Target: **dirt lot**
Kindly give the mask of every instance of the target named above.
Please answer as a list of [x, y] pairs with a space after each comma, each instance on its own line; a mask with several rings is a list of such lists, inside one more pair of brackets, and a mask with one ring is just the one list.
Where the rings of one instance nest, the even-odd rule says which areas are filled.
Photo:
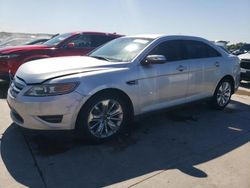
[[9, 117], [9, 110], [6, 103], [6, 92], [8, 85], [0, 81], [0, 145], [1, 149], [0, 166], [0, 187], [46, 187], [50, 188], [57, 187], [101, 187], [105, 186], [118, 187], [216, 187], [233, 187], [250, 188], [250, 87], [250, 83], [244, 83], [233, 97], [229, 106], [223, 111], [214, 111], [205, 103], [189, 105], [178, 109], [156, 113], [134, 122], [130, 129], [118, 139], [101, 145], [94, 145], [80, 139], [75, 138], [71, 132], [39, 134], [21, 129], [12, 123]]

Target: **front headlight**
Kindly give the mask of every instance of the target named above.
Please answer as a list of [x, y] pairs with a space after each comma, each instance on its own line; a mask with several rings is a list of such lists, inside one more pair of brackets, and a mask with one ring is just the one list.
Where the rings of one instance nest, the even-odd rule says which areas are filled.
[[9, 58], [14, 58], [20, 56], [17, 54], [0, 54], [0, 58], [11, 59]]
[[80, 84], [76, 83], [61, 83], [59, 84], [51, 84], [35, 85], [28, 90], [24, 95], [27, 96], [35, 96], [39, 97], [48, 96], [60, 95], [69, 93], [75, 90], [75, 88]]

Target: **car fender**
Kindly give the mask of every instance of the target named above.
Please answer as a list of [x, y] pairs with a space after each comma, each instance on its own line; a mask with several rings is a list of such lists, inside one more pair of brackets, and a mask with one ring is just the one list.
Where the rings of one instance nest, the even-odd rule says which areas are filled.
[[139, 113], [140, 105], [140, 100], [138, 96], [134, 94], [135, 90], [139, 90], [139, 86], [137, 85], [129, 85], [125, 82], [123, 83], [119, 82], [113, 83], [109, 82], [104, 84], [104, 83], [99, 85], [97, 84], [91, 85], [93, 84], [87, 84], [85, 88], [80, 90], [77, 89], [78, 92], [82, 94], [85, 98], [87, 100], [92, 96], [104, 90], [111, 89], [115, 89], [120, 91], [127, 95], [131, 101], [133, 105], [134, 111], [135, 114]]

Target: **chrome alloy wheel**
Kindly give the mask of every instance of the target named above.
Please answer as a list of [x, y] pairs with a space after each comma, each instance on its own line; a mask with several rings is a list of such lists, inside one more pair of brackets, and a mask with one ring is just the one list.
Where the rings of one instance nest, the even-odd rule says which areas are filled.
[[94, 105], [94, 106], [90, 111], [87, 122], [89, 131], [95, 136], [99, 138], [105, 138], [111, 136], [118, 131], [123, 121], [123, 110], [120, 104], [116, 101], [112, 99], [107, 99], [101, 101]]
[[218, 105], [222, 107], [226, 105], [229, 102], [231, 94], [231, 87], [230, 83], [226, 82], [223, 82], [220, 86], [217, 93], [217, 99], [216, 97]]

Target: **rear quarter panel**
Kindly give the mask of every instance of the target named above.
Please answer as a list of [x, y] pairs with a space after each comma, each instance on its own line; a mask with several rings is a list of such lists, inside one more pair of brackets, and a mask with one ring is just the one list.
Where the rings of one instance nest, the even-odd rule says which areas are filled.
[[235, 91], [239, 87], [240, 79], [240, 60], [237, 56], [231, 55], [227, 55], [229, 56], [224, 56], [224, 59], [223, 57], [220, 69], [221, 75], [221, 79], [218, 80], [216, 86], [223, 77], [228, 75], [233, 77], [234, 81]]

